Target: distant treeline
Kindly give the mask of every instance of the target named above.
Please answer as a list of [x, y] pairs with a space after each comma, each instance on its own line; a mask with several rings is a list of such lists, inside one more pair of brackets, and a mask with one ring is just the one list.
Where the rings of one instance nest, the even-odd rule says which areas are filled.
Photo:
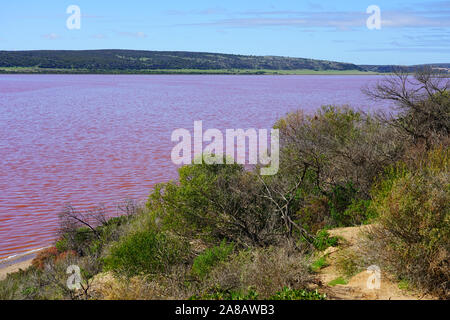
[[[256, 72], [260, 70], [276, 70], [285, 71], [300, 70], [323, 71], [336, 71], [375, 72], [393, 72], [394, 66], [355, 65], [355, 64], [312, 59], [268, 56], [252, 56], [227, 54], [169, 51], [106, 50], [64, 51], [41, 50], [39, 51], [0, 51], [0, 72], [32, 72], [53, 73], [72, 71], [77, 73], [100, 72], [106, 72], [111, 71], [121, 73], [129, 73], [150, 72], [154, 70], [203, 70], [207, 71], [216, 70], [230, 71], [220, 73], [233, 73], [237, 70], [252, 70]], [[439, 65], [444, 68], [450, 68], [450, 64]], [[413, 71], [414, 67], [408, 67]]]
[[115, 50], [89, 50], [87, 51], [0, 51], [0, 67], [30, 67], [66, 69], [111, 70], [133, 70], [156, 69], [193, 69], [206, 70], [229, 69], [244, 69], [293, 70], [305, 69], [318, 70], [355, 70], [364, 71], [359, 67], [353, 64], [308, 59], [265, 56], [250, 56], [212, 53], [178, 52]]

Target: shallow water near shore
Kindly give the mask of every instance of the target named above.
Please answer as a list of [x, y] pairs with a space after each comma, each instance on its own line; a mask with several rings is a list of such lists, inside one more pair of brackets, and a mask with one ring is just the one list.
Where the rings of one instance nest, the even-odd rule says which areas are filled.
[[112, 215], [117, 213], [116, 205], [126, 197], [144, 201], [155, 183], [177, 178], [176, 167], [169, 158], [174, 144], [171, 140], [172, 130], [186, 128], [192, 132], [194, 121], [203, 120], [203, 130], [211, 128], [224, 129], [270, 128], [277, 119], [289, 112], [301, 108], [310, 113], [324, 104], [348, 104], [364, 110], [376, 109], [374, 105], [361, 91], [362, 87], [380, 80], [380, 76], [256, 76], [192, 75], [155, 75], [151, 76], [117, 75], [0, 75], [0, 259], [46, 246], [54, 240], [58, 221], [57, 215], [66, 203], [81, 209], [88, 209], [103, 203]]

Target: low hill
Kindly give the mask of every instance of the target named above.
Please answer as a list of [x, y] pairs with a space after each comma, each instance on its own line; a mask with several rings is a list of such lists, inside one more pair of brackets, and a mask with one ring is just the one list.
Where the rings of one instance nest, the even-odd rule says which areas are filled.
[[[274, 56], [257, 56], [211, 53], [174, 51], [105, 50], [36, 50], [34, 51], [0, 51], [0, 73], [136, 73], [206, 73], [241, 74], [356, 74], [382, 73], [391, 72], [397, 67], [392, 65], [360, 65], [331, 61], [311, 59]], [[432, 66], [446, 72], [450, 72], [450, 64], [436, 64]], [[407, 70], [412, 71], [420, 66], [406, 66]]]
[[86, 51], [0, 51], [0, 68], [27, 68], [84, 70], [95, 71], [106, 70], [129, 71], [156, 70], [231, 70], [235, 69], [244, 70], [304, 70], [325, 71], [329, 70], [344, 71], [350, 70], [365, 71], [360, 67], [354, 64], [310, 59], [268, 56], [251, 56], [227, 54], [187, 52], [152, 51], [116, 50], [88, 50]]
[[359, 65], [363, 70], [371, 72], [382, 73], [387, 73], [395, 71], [395, 69], [400, 67], [403, 69], [407, 70], [409, 72], [413, 72], [417, 69], [419, 69], [425, 67], [431, 67], [434, 69], [439, 70], [443, 72], [450, 73], [450, 63], [438, 63], [434, 64], [429, 64], [417, 65], [407, 66], [385, 65]]

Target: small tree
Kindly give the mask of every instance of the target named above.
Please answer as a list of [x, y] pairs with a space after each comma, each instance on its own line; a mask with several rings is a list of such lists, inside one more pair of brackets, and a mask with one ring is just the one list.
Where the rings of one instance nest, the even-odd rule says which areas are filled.
[[306, 174], [307, 184], [305, 180], [302, 185], [309, 188], [305, 193], [329, 196], [334, 189], [352, 184], [356, 189], [360, 197], [369, 198], [370, 189], [374, 179], [383, 169], [387, 165], [394, 163], [402, 153], [402, 146], [395, 132], [375, 118], [357, 111], [347, 106], [340, 107], [330, 106], [324, 106], [312, 116], [306, 115], [300, 111], [289, 114], [277, 123], [276, 127], [280, 129], [281, 144], [280, 173], [285, 176], [295, 176], [300, 174], [307, 168]]
[[150, 197], [148, 206], [157, 213], [164, 223], [171, 231], [190, 236], [200, 236], [206, 239], [227, 239], [244, 246], [261, 246], [275, 242], [280, 235], [279, 228], [280, 222], [277, 218], [273, 209], [273, 203], [262, 197], [264, 185], [259, 182], [256, 174], [247, 171], [240, 165], [201, 164], [184, 166], [179, 171], [179, 184], [171, 183], [158, 185]]
[[364, 89], [365, 93], [376, 101], [393, 101], [395, 108], [394, 112], [379, 112], [379, 119], [397, 129], [415, 144], [419, 144], [424, 143], [428, 149], [436, 142], [449, 135], [450, 131], [450, 75], [440, 72], [430, 67], [425, 67], [416, 71], [413, 76], [402, 69], [397, 69], [392, 75], [388, 76], [374, 87], [368, 87]]

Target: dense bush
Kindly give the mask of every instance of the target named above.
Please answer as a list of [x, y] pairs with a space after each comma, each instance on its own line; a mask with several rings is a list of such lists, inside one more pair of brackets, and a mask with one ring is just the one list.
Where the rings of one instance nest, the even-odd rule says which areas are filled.
[[349, 248], [340, 250], [336, 258], [335, 263], [336, 267], [345, 278], [348, 279], [360, 272], [366, 269], [368, 265], [374, 264], [378, 264], [378, 261], [370, 261], [371, 257], [367, 257], [362, 247], [364, 246], [363, 242], [355, 248]]
[[274, 210], [273, 205], [268, 199], [264, 198], [264, 186], [256, 174], [244, 170], [243, 166], [237, 165], [229, 165], [205, 164], [189, 165], [179, 168], [179, 183], [170, 183], [158, 185], [150, 196], [147, 207], [155, 212], [163, 227], [174, 232], [190, 237], [199, 237], [214, 244], [224, 239], [243, 246], [263, 246], [275, 243], [279, 235], [278, 231], [282, 222], [280, 217]]
[[325, 196], [316, 196], [312, 195], [305, 198], [304, 204], [294, 216], [295, 220], [301, 225], [305, 227], [310, 233], [315, 234], [320, 230], [334, 223], [331, 218], [329, 206], [329, 199]]
[[280, 167], [279, 174], [285, 176], [296, 176], [300, 172], [304, 172], [305, 179], [296, 194], [296, 217], [297, 221], [304, 223], [306, 228], [314, 232], [326, 226], [348, 226], [360, 224], [368, 221], [374, 213], [367, 210], [370, 199], [370, 189], [377, 176], [382, 173], [385, 167], [394, 163], [402, 157], [404, 147], [399, 139], [396, 131], [385, 124], [370, 116], [346, 107], [325, 106], [310, 117], [301, 112], [291, 113], [277, 123], [276, 127], [280, 129], [281, 144]]
[[262, 299], [266, 299], [285, 287], [289, 287], [293, 289], [305, 289], [313, 278], [308, 269], [308, 262], [304, 254], [292, 249], [280, 247], [267, 247], [241, 251], [232, 255], [225, 261], [219, 264], [212, 269], [196, 290], [201, 293], [196, 295], [203, 296], [206, 294], [212, 294], [216, 292], [233, 292], [245, 294], [252, 290], [258, 293], [258, 297]]
[[228, 244], [223, 240], [222, 243], [218, 246], [206, 249], [204, 252], [195, 258], [193, 263], [192, 270], [192, 274], [200, 278], [204, 278], [214, 266], [223, 261], [225, 261], [232, 252], [234, 248], [234, 244]]
[[164, 273], [168, 271], [171, 265], [184, 260], [182, 259], [188, 255], [188, 245], [182, 240], [167, 233], [159, 232], [153, 229], [138, 231], [126, 236], [111, 247], [109, 254], [104, 260], [105, 270], [111, 270], [118, 274], [129, 276], [144, 274], [153, 274]]
[[305, 290], [298, 290], [292, 289], [288, 287], [284, 287], [281, 291], [277, 292], [276, 294], [269, 298], [269, 300], [324, 300], [326, 299], [326, 295], [320, 294], [317, 290], [313, 291]]
[[56, 246], [60, 252], [70, 250], [75, 252], [81, 256], [100, 256], [104, 247], [109, 243], [118, 239], [123, 234], [122, 226], [127, 225], [136, 214], [137, 207], [129, 201], [125, 205], [127, 208], [124, 215], [117, 217], [107, 218], [104, 207], [100, 207], [84, 212], [79, 211], [68, 205], [60, 214], [60, 226], [59, 231], [60, 239], [56, 242]]
[[358, 225], [369, 222], [372, 217], [373, 219], [376, 215], [373, 210], [370, 209], [371, 200], [358, 197], [358, 194], [352, 183], [348, 183], [343, 186], [337, 186], [333, 188], [328, 197], [328, 203], [330, 210], [330, 214], [332, 218], [332, 224], [339, 227], [345, 226]]
[[231, 300], [235, 301], [242, 300], [257, 300], [259, 295], [256, 291], [250, 289], [244, 292], [233, 291], [225, 290], [218, 289], [212, 293], [202, 295], [202, 296], [195, 295], [190, 297], [189, 300]]
[[[321, 109], [313, 116], [305, 116], [300, 113], [290, 114], [275, 125], [281, 132], [281, 168], [276, 176], [260, 177], [256, 171], [246, 171], [241, 165], [195, 164], [179, 168], [179, 183], [172, 182], [158, 185], [149, 198], [148, 209], [153, 211], [165, 229], [187, 237], [198, 236], [214, 244], [224, 239], [246, 247], [275, 245], [287, 238], [293, 243], [298, 239], [303, 239], [312, 244], [317, 231], [328, 225], [341, 226], [360, 224], [368, 220], [369, 189], [376, 176], [381, 173], [384, 167], [400, 157], [401, 144], [395, 143], [395, 133], [375, 119], [346, 107], [341, 108], [329, 106]], [[390, 140], [388, 144], [382, 142]]]
[[344, 185], [340, 185], [333, 187], [328, 197], [329, 201], [330, 214], [335, 224], [339, 226], [347, 226], [352, 224], [354, 217], [346, 215], [347, 210], [357, 196], [357, 190], [354, 188], [352, 183], [348, 183]]
[[335, 188], [347, 188], [351, 185], [354, 194], [364, 198], [369, 198], [370, 189], [375, 177], [381, 172], [385, 166], [391, 164], [401, 156], [403, 146], [396, 136], [396, 132], [369, 115], [365, 115], [348, 107], [324, 106], [311, 116], [306, 115], [300, 111], [288, 115], [277, 122], [276, 127], [280, 129], [281, 157], [280, 162], [281, 172], [285, 174], [298, 172], [308, 167], [311, 175], [310, 179], [314, 188], [304, 191], [308, 193], [331, 194]]
[[36, 297], [38, 289], [32, 285], [30, 280], [35, 273], [41, 273], [41, 271], [36, 269], [35, 267], [31, 267], [26, 270], [21, 270], [18, 272], [10, 274], [3, 280], [0, 281], [0, 300], [10, 300], [31, 299]]
[[[270, 300], [326, 300], [326, 294], [320, 294], [317, 290], [313, 291], [304, 289], [300, 290], [292, 289], [288, 287], [285, 287], [267, 299]], [[195, 296], [190, 297], [190, 300], [231, 300], [235, 301], [242, 300], [257, 300], [259, 297], [259, 293], [252, 289], [250, 289], [245, 292], [223, 291], [218, 290], [210, 294], [206, 294], [202, 296]]]
[[32, 265], [36, 268], [40, 269], [44, 269], [45, 265], [50, 262], [54, 262], [60, 253], [56, 247], [51, 247], [40, 251], [32, 261]]
[[337, 246], [339, 241], [337, 237], [330, 237], [329, 233], [325, 230], [319, 230], [314, 241], [314, 245], [317, 250], [322, 251], [326, 249], [331, 246]]
[[[31, 300], [40, 300], [45, 299], [49, 300], [84, 299], [92, 299], [91, 287], [93, 277], [100, 272], [95, 261], [87, 257], [80, 258], [69, 252], [60, 253], [54, 248], [43, 253], [33, 261], [33, 265], [29, 268], [16, 273], [9, 274], [6, 279], [0, 281], [0, 300], [6, 299]], [[81, 283], [81, 288], [78, 290], [72, 290], [68, 288], [67, 283], [69, 276], [67, 273], [68, 267], [74, 265], [80, 267]]]
[[449, 263], [450, 245], [450, 191], [449, 148], [439, 148], [432, 151], [423, 159], [419, 159], [413, 168], [400, 165], [393, 169], [389, 170], [384, 180], [380, 182], [374, 192], [373, 208], [379, 216], [378, 225], [371, 234], [373, 241], [373, 251], [398, 277], [406, 280], [420, 288], [433, 292], [437, 292], [448, 297], [450, 286], [450, 267]]
[[375, 210], [371, 206], [371, 200], [357, 199], [352, 199], [351, 203], [347, 207], [343, 214], [344, 219], [346, 219], [347, 223], [351, 225], [367, 224], [375, 221], [377, 214]]

